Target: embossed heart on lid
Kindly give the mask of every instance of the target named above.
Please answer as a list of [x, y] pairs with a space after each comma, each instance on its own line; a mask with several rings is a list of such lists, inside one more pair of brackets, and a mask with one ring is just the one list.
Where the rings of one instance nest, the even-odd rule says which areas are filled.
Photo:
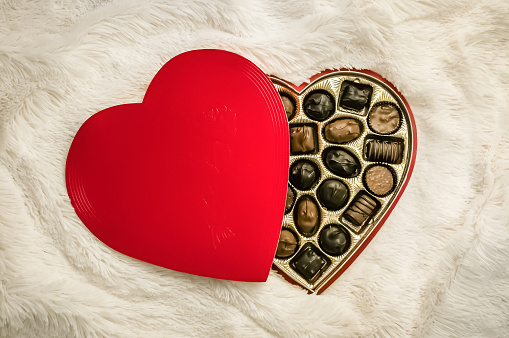
[[215, 50], [197, 50], [181, 54], [167, 62], [155, 76], [149, 87], [142, 103], [119, 105], [100, 111], [85, 121], [75, 136], [68, 154], [66, 166], [66, 183], [71, 202], [77, 214], [90, 231], [111, 248], [135, 258], [174, 270], [209, 277], [245, 281], [265, 281], [271, 268], [283, 217], [288, 174], [289, 148], [287, 119], [279, 95], [266, 75], [250, 61], [230, 52]]
[[416, 129], [414, 119], [408, 103], [393, 85], [376, 73], [369, 71], [327, 71], [313, 77], [309, 84], [296, 85], [275, 77], [271, 78], [282, 98], [290, 125], [290, 173], [284, 222], [273, 264], [291, 281], [299, 284], [311, 292], [320, 293], [347, 269], [377, 233], [399, 200], [411, 176], [416, 156]]

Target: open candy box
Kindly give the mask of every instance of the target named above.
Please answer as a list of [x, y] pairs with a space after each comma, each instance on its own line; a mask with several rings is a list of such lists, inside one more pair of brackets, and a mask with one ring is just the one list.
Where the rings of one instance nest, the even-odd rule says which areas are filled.
[[281, 79], [271, 78], [281, 96], [289, 122], [290, 140], [290, 156], [289, 179], [284, 220], [274, 261], [274, 265], [291, 279], [312, 292], [320, 292], [345, 270], [374, 236], [398, 200], [407, 182], [414, 161], [415, 139], [414, 122], [407, 104], [388, 84], [376, 77], [364, 72], [348, 71], [334, 71], [321, 76], [302, 89]]
[[143, 261], [178, 271], [209, 277], [241, 281], [265, 281], [273, 264], [294, 281], [313, 292], [320, 292], [353, 261], [379, 229], [401, 195], [410, 175], [415, 156], [415, 129], [408, 105], [389, 84], [374, 73], [337, 71], [323, 74], [308, 85], [298, 87], [277, 78], [270, 78], [252, 62], [234, 53], [218, 50], [195, 50], [178, 55], [166, 63], [153, 78], [142, 102], [108, 107], [88, 118], [76, 133], [69, 150], [66, 163], [66, 184], [70, 200], [78, 216], [91, 233], [114, 250]]

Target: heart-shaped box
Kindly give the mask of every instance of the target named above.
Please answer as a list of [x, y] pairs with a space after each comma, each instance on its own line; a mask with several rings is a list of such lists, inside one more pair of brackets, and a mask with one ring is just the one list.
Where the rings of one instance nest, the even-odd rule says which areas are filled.
[[[242, 281], [266, 281], [272, 262], [292, 280], [313, 292], [320, 293], [352, 263], [381, 227], [402, 194], [414, 166], [416, 143], [415, 124], [408, 104], [391, 84], [373, 72], [324, 72], [313, 77], [309, 84], [295, 85], [274, 77], [269, 78], [249, 60], [229, 52], [216, 50], [198, 50], [184, 53], [170, 60], [154, 77], [142, 102], [107, 108], [90, 117], [79, 129], [70, 148], [66, 165], [66, 183], [71, 202], [77, 214], [90, 231], [111, 248], [137, 259], [178, 271], [209, 277]], [[321, 161], [325, 149], [330, 145], [321, 131], [330, 121], [353, 117], [363, 125], [355, 140], [339, 144], [352, 158], [359, 157], [360, 169], [341, 178], [348, 188], [354, 187], [349, 180], [357, 180], [357, 186], [340, 209], [335, 210], [310, 233], [300, 233], [293, 218], [300, 197], [314, 198], [322, 216], [329, 211], [315, 195], [321, 183], [308, 187], [297, 187], [291, 172], [289, 190], [288, 167], [302, 159], [310, 160], [324, 174], [319, 182], [335, 177]], [[326, 254], [318, 241], [333, 217], [340, 216], [356, 202], [358, 187], [364, 184], [367, 169], [379, 162], [396, 175], [396, 186], [386, 196], [374, 197], [372, 191], [365, 194], [379, 200], [380, 205], [366, 224], [346, 224], [348, 232], [355, 238], [351, 247], [340, 255]], [[366, 120], [375, 104], [385, 100], [398, 107], [402, 120], [397, 132], [384, 135], [374, 132]], [[365, 159], [362, 148], [372, 135], [375, 142], [403, 137], [404, 155], [401, 163], [388, 163], [385, 157]], [[322, 120], [320, 108], [309, 116], [305, 106], [307, 95], [314, 89], [333, 96], [333, 113]], [[312, 129], [301, 128], [303, 134], [309, 133], [318, 147], [309, 152], [309, 138], [290, 156], [288, 119], [291, 130], [297, 123]], [[290, 256], [280, 257], [282, 226], [299, 238]], [[354, 97], [362, 97], [362, 85], [372, 85], [370, 104], [359, 110]], [[342, 83], [346, 80], [358, 82], [360, 87], [344, 100]], [[325, 268], [302, 264], [301, 257], [321, 257], [326, 264]], [[287, 101], [279, 95], [294, 99], [295, 111], [287, 116]], [[288, 205], [288, 191], [294, 191], [295, 200]], [[333, 154], [332, 159], [337, 164], [341, 158]], [[338, 217], [337, 225], [346, 226]], [[320, 107], [321, 99], [313, 104]]]
[[154, 77], [142, 102], [111, 107], [97, 113], [84, 122], [71, 144], [66, 163], [66, 183], [71, 202], [78, 216], [94, 235], [113, 249], [140, 260], [178, 271], [209, 277], [242, 281], [265, 281], [270, 271], [282, 222], [287, 185], [289, 156], [288, 123], [279, 95], [266, 75], [250, 61], [233, 53], [217, 50], [197, 50], [181, 54], [168, 61]]

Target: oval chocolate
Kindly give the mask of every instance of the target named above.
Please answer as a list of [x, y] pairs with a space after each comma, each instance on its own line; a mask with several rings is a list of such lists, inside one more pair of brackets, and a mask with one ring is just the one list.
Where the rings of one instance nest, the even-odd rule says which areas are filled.
[[298, 201], [295, 208], [294, 213], [294, 218], [296, 227], [301, 234], [306, 235], [312, 235], [315, 231], [319, 224], [320, 220], [320, 212], [318, 206], [311, 197], [305, 196]]
[[324, 131], [325, 137], [327, 141], [335, 143], [346, 143], [352, 141], [356, 139], [361, 135], [362, 131], [362, 126], [360, 122], [355, 119], [351, 118], [345, 118], [336, 120], [330, 123], [325, 126]]
[[286, 258], [294, 254], [296, 250], [298, 243], [296, 236], [290, 230], [284, 229], [280, 232], [280, 236], [277, 247], [276, 253], [276, 257], [281, 258]]
[[359, 174], [361, 166], [360, 163], [356, 157], [347, 151], [340, 148], [332, 147], [325, 150], [323, 154], [323, 160], [326, 167], [333, 173], [339, 176], [349, 178], [357, 176]]
[[288, 120], [290, 120], [292, 119], [295, 112], [295, 103], [294, 99], [284, 94], [280, 93], [283, 104]]

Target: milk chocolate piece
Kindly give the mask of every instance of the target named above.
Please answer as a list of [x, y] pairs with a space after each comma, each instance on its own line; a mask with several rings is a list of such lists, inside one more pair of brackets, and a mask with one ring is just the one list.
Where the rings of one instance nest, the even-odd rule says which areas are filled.
[[290, 142], [291, 154], [298, 154], [312, 152], [315, 150], [315, 135], [314, 128], [310, 126], [302, 125], [298, 125], [290, 128]]
[[333, 173], [339, 176], [349, 178], [354, 177], [358, 175], [361, 167], [359, 162], [355, 156], [346, 151], [340, 148], [332, 147], [327, 149], [323, 153], [323, 159], [326, 167]]
[[293, 100], [289, 97], [285, 95], [281, 95], [281, 97], [284, 107], [288, 120], [289, 120], [292, 118], [295, 111], [295, 105]]
[[304, 111], [308, 117], [315, 120], [320, 121], [326, 120], [334, 111], [334, 102], [332, 97], [330, 94], [323, 92], [314, 92], [307, 96], [304, 102]]
[[379, 202], [374, 199], [370, 196], [364, 192], [360, 192], [354, 199], [343, 215], [344, 219], [350, 222], [355, 226], [361, 226], [365, 224], [375, 215], [378, 210], [380, 206]]
[[340, 103], [342, 107], [354, 109], [359, 110], [363, 109], [368, 103], [370, 99], [372, 88], [368, 85], [364, 85], [348, 81], [345, 81], [342, 86], [343, 87]]
[[378, 105], [372, 109], [368, 117], [368, 123], [371, 129], [376, 132], [382, 134], [389, 134], [395, 132], [399, 128], [400, 124], [400, 114], [397, 108], [393, 104], [384, 104]]
[[291, 231], [284, 229], [280, 232], [280, 236], [276, 252], [276, 257], [281, 258], [285, 258], [289, 257], [294, 254], [295, 251], [297, 247], [297, 241], [296, 237]]
[[289, 179], [292, 184], [299, 190], [307, 190], [311, 188], [316, 182], [320, 178], [319, 172], [317, 166], [313, 162], [305, 160], [302, 160], [294, 162], [290, 168], [290, 172]]
[[391, 192], [395, 184], [393, 175], [390, 169], [384, 166], [380, 165], [375, 165], [366, 170], [365, 174], [364, 181], [369, 191], [378, 196], [384, 196]]
[[297, 203], [294, 213], [294, 218], [296, 226], [299, 232], [305, 235], [312, 235], [316, 229], [319, 224], [320, 218], [318, 207], [314, 201], [311, 198], [306, 196], [300, 199]]
[[385, 162], [394, 164], [398, 164], [402, 162], [403, 153], [404, 149], [404, 145], [403, 140], [399, 141], [380, 140], [373, 139], [366, 141], [365, 153], [367, 160], [377, 162]]
[[328, 209], [332, 211], [339, 210], [345, 205], [348, 200], [349, 196], [349, 191], [346, 185], [340, 181], [333, 179], [329, 179], [321, 184], [317, 191], [318, 199], [323, 206]]
[[347, 230], [342, 227], [338, 225], [330, 224], [323, 228], [320, 234], [319, 239], [319, 244], [322, 250], [326, 253], [332, 256], [338, 256], [346, 252], [350, 245], [350, 235]]
[[318, 248], [311, 243], [306, 243], [302, 248], [294, 259], [292, 260], [290, 264], [293, 269], [309, 282], [315, 281], [330, 264], [330, 260], [324, 256], [322, 254]]
[[285, 208], [285, 213], [288, 213], [291, 209], [293, 205], [295, 198], [295, 194], [293, 190], [290, 186], [288, 186], [287, 191], [286, 203]]
[[326, 125], [324, 131], [325, 137], [329, 142], [338, 143], [346, 143], [354, 140], [359, 137], [362, 131], [362, 126], [360, 122], [354, 119], [350, 118], [346, 118], [342, 119], [339, 119], [330, 123]]

